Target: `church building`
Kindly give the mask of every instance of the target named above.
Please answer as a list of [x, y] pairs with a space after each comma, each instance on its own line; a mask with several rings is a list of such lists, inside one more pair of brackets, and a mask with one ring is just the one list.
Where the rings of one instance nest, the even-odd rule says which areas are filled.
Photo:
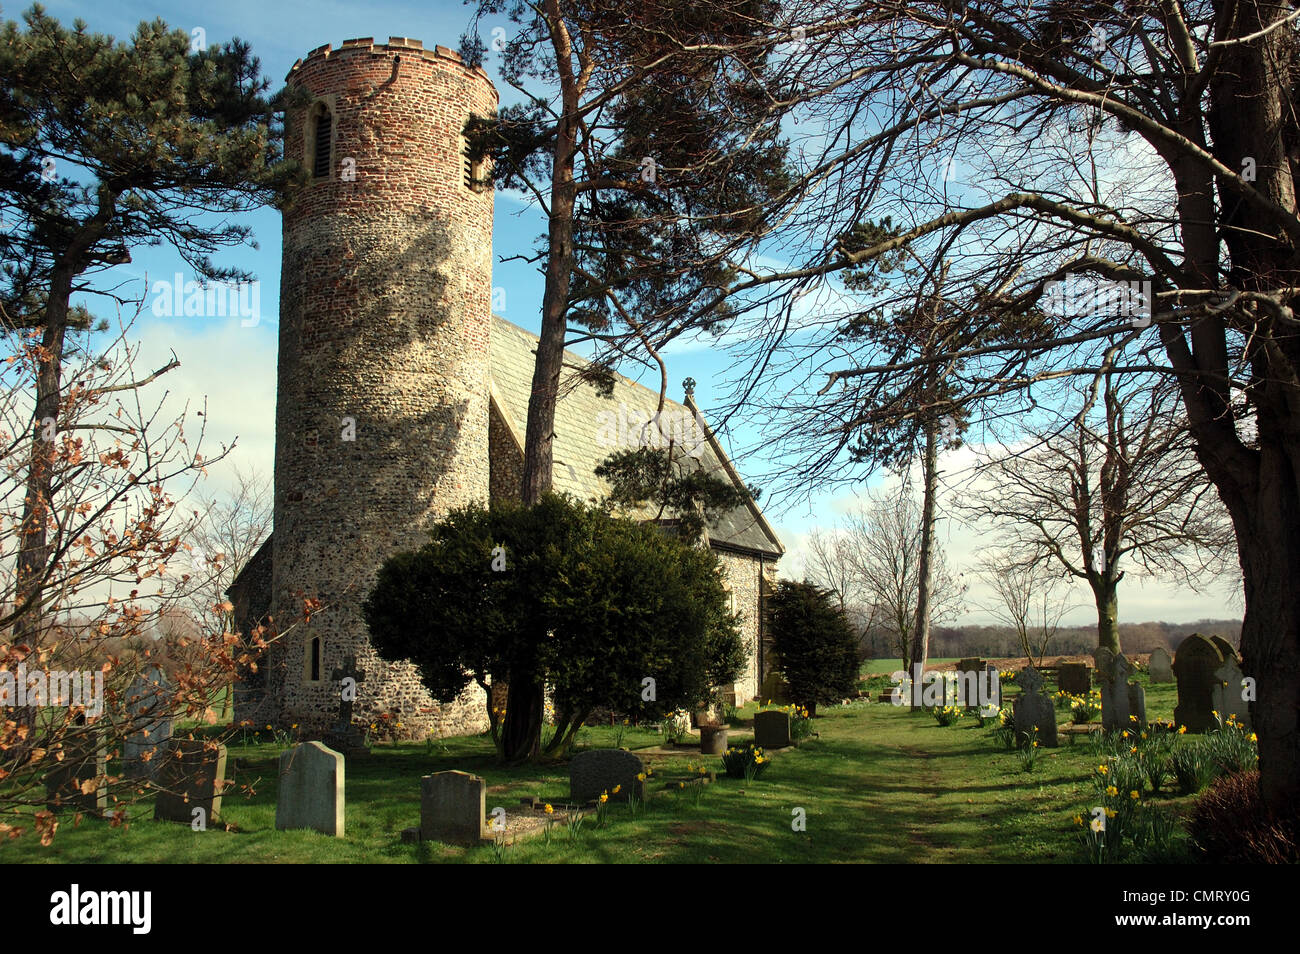
[[[342, 678], [357, 680], [352, 722], [366, 725], [384, 716], [406, 737], [447, 736], [487, 730], [485, 699], [476, 686], [448, 706], [431, 700], [411, 663], [386, 663], [372, 650], [360, 608], [383, 562], [394, 553], [423, 546], [430, 525], [455, 506], [520, 496], [524, 435], [537, 338], [491, 312], [492, 190], [467, 160], [463, 132], [467, 118], [494, 114], [498, 96], [486, 74], [443, 46], [427, 51], [419, 41], [392, 37], [386, 45], [363, 38], [317, 49], [293, 66], [286, 82], [301, 98], [286, 116], [286, 150], [311, 172], [311, 183], [284, 211], [276, 422], [274, 531], [228, 589], [241, 630], [269, 617], [279, 634], [262, 664], [235, 689], [235, 720], [327, 733], [339, 719]], [[553, 489], [588, 501], [606, 493], [594, 467], [617, 450], [670, 437], [709, 472], [744, 485], [687, 391], [681, 402], [666, 401], [657, 430], [651, 423], [660, 395], [618, 374], [609, 397], [577, 377], [585, 359], [567, 351], [555, 422]], [[737, 705], [754, 698], [765, 675], [762, 605], [784, 547], [753, 502], [719, 517], [708, 529], [708, 543], [720, 560], [748, 654], [746, 670], [726, 693]]]

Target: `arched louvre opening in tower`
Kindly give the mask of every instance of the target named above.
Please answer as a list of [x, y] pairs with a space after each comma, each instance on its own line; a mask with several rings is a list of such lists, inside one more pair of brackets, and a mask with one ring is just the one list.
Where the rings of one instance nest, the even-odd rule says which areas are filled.
[[322, 103], [317, 109], [315, 115], [315, 135], [313, 173], [315, 178], [328, 178], [330, 173], [331, 153], [331, 116], [328, 108]]

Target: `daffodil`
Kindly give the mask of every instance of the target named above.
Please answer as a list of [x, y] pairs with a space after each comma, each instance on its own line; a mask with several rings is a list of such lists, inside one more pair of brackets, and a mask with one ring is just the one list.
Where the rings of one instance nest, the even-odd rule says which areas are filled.
[[1136, 801], [1140, 798], [1140, 794], [1138, 790], [1131, 790], [1129, 794], [1131, 799]]
[[544, 805], [544, 812], [547, 814], [553, 814], [554, 810], [551, 804], [548, 803]]
[[1118, 796], [1118, 789], [1113, 785], [1107, 787], [1105, 791], [1108, 796], [1113, 797]]

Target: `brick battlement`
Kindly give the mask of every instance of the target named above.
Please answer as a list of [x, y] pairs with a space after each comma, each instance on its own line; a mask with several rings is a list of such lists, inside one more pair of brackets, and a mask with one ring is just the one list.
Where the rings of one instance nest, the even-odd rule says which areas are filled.
[[420, 59], [427, 62], [444, 61], [458, 65], [468, 73], [487, 81], [499, 101], [499, 95], [483, 67], [468, 67], [458, 52], [445, 46], [437, 45], [431, 50], [425, 48], [422, 41], [405, 37], [390, 37], [387, 44], [375, 44], [373, 37], [346, 39], [336, 51], [329, 43], [316, 48], [294, 63], [286, 77], [288, 82], [299, 69], [308, 64], [362, 54], [377, 56], [418, 54]]

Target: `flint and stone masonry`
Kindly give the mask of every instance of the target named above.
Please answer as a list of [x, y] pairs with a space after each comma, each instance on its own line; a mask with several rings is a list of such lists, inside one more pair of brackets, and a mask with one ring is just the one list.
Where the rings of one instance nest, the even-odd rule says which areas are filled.
[[453, 507], [488, 498], [489, 353], [493, 193], [467, 182], [463, 130], [469, 116], [494, 114], [499, 96], [484, 72], [467, 67], [454, 51], [393, 37], [386, 46], [367, 39], [316, 49], [292, 68], [286, 81], [306, 102], [287, 114], [286, 152], [301, 158], [312, 178], [303, 195], [284, 211], [276, 438], [272, 613], [279, 628], [302, 619], [304, 597], [321, 601], [307, 624], [295, 627], [274, 650], [270, 675], [283, 720], [321, 729], [338, 720], [340, 693], [334, 672], [352, 654], [367, 677], [357, 685], [353, 721], [366, 723], [387, 712], [408, 737], [487, 728], [480, 691], [448, 707], [434, 704], [411, 665], [384, 663], [370, 646], [360, 608], [382, 562], [396, 551], [422, 546], [426, 527]]

